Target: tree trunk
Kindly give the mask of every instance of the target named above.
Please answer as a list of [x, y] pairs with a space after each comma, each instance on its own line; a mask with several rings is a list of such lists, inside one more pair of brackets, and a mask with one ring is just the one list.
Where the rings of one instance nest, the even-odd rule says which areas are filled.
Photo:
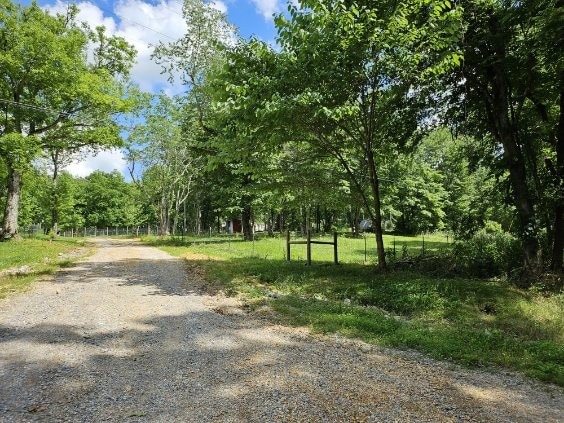
[[360, 215], [360, 208], [355, 205], [351, 205], [350, 211], [347, 212], [347, 216], [350, 229], [351, 229], [351, 233], [354, 238], [358, 237], [360, 233], [359, 219]]
[[564, 239], [564, 71], [560, 76], [560, 112], [557, 136], [556, 155], [556, 161], [555, 178], [557, 185], [557, 203], [555, 207], [555, 212], [553, 234], [553, 247], [551, 264], [551, 268], [556, 271], [563, 271]]
[[284, 232], [285, 228], [285, 221], [286, 211], [284, 210], [278, 214], [277, 230], [280, 232]]
[[56, 236], [58, 231], [58, 224], [59, 216], [58, 209], [57, 207], [53, 207], [51, 213], [52, 222], [51, 229], [52, 236]]
[[[539, 245], [536, 227], [534, 210], [529, 188], [527, 184], [525, 159], [517, 138], [517, 131], [509, 115], [509, 109], [508, 88], [503, 65], [505, 58], [504, 46], [500, 46], [496, 52], [499, 59], [491, 67], [492, 78], [491, 103], [491, 124], [495, 136], [503, 146], [503, 154], [510, 176], [510, 180], [513, 192], [514, 202], [518, 212], [520, 227], [520, 236], [523, 246], [523, 256], [525, 271], [529, 276], [534, 274], [538, 269], [538, 251]], [[527, 277], [522, 281], [526, 287], [530, 284]]]
[[187, 216], [186, 205], [186, 201], [184, 201], [183, 206], [183, 235], [187, 234], [186, 233], [187, 227]]
[[54, 153], [52, 156], [53, 166], [52, 186], [51, 201], [51, 230], [52, 236], [56, 236], [58, 231], [59, 211], [59, 194], [57, 186], [58, 176], [58, 154]]
[[252, 208], [249, 202], [247, 202], [243, 205], [242, 216], [242, 224], [243, 236], [245, 241], [253, 241], [252, 214]]
[[200, 235], [201, 231], [201, 211], [200, 206], [198, 203], [195, 209], [196, 218], [195, 221], [195, 233], [198, 235]]
[[370, 184], [373, 196], [374, 206], [374, 211], [373, 228], [375, 233], [378, 261], [378, 268], [383, 270], [387, 269], [383, 239], [381, 208], [380, 194], [379, 189], [379, 183], [373, 151], [370, 143], [367, 144], [366, 152], [370, 178]]
[[332, 212], [331, 212], [325, 208], [324, 211], [324, 222], [323, 231], [326, 233], [330, 232], [332, 228], [333, 222], [333, 216]]
[[275, 211], [271, 209], [269, 213], [268, 220], [268, 229], [267, 227], [268, 234], [271, 238], [272, 237], [274, 236], [275, 222], [276, 217], [274, 212]]
[[179, 194], [177, 193], [175, 200], [174, 214], [172, 228], [172, 235], [174, 236], [176, 235], [176, 231], [178, 224], [180, 212], [180, 207], [181, 205], [179, 199]]
[[6, 240], [18, 237], [18, 221], [19, 205], [22, 183], [22, 176], [16, 169], [9, 169], [7, 181], [7, 197], [1, 234], [1, 240]]
[[168, 206], [166, 197], [162, 194], [160, 204], [160, 219], [159, 235], [164, 236], [169, 235], [169, 217]]

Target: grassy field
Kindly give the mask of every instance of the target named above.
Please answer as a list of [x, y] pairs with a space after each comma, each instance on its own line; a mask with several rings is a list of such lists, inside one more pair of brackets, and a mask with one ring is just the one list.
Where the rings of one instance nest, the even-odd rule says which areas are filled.
[[32, 283], [41, 276], [52, 273], [58, 269], [69, 264], [75, 259], [68, 256], [72, 251], [84, 246], [84, 241], [77, 239], [58, 239], [51, 241], [47, 239], [35, 238], [25, 238], [6, 242], [0, 242], [0, 298], [4, 298], [11, 293], [25, 290]]
[[[234, 258], [251, 257], [274, 260], [284, 260], [286, 256], [286, 241], [285, 234], [272, 237], [262, 235], [253, 242], [242, 242], [241, 235], [229, 236], [172, 238], [162, 240], [155, 237], [143, 238], [151, 242], [158, 241], [161, 245], [173, 246], [177, 245], [182, 246], [189, 245], [196, 248], [201, 253], [218, 254], [225, 258]], [[416, 237], [409, 237], [385, 235], [384, 240], [388, 255], [395, 253], [399, 260], [405, 254], [412, 256], [448, 248], [448, 238], [440, 234], [435, 234]], [[339, 236], [338, 241], [338, 250], [339, 261], [343, 263], [373, 264], [376, 262], [375, 239], [373, 234], [367, 234], [359, 238]], [[333, 263], [333, 247], [329, 245], [312, 245], [312, 261], [316, 264]], [[291, 261], [306, 262], [306, 245], [291, 245]], [[324, 241], [333, 241], [332, 236], [313, 237], [312, 239]], [[306, 239], [292, 235], [291, 241]]]
[[[519, 290], [502, 281], [455, 278], [440, 279], [409, 271], [376, 272], [373, 265], [374, 253], [370, 250], [365, 261], [364, 239], [339, 238], [340, 266], [332, 266], [332, 246], [313, 245], [313, 266], [304, 266], [305, 246], [292, 246], [291, 262], [285, 261], [285, 240], [281, 238], [267, 238], [245, 243], [239, 239], [217, 238], [187, 238], [183, 240], [146, 238], [145, 242], [158, 246], [171, 254], [185, 258], [190, 266], [202, 273], [210, 287], [241, 296], [250, 310], [263, 312], [282, 323], [305, 326], [322, 333], [337, 333], [381, 345], [420, 350], [436, 358], [452, 360], [470, 366], [499, 366], [519, 371], [536, 378], [564, 386], [564, 294], [548, 296]], [[396, 255], [420, 253], [423, 247], [421, 238], [395, 237]], [[438, 236], [425, 238], [425, 251], [448, 248], [446, 240]], [[394, 237], [385, 238], [386, 249], [393, 250]], [[368, 249], [373, 250], [374, 241], [371, 237], [367, 241]]]

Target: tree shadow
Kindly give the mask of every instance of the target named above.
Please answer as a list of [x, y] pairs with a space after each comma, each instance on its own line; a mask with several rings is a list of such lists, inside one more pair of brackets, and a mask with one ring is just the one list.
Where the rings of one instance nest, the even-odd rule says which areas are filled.
[[[262, 322], [242, 316], [225, 316], [206, 309], [175, 315], [155, 316], [131, 323], [147, 328], [110, 331], [70, 324], [40, 324], [24, 327], [0, 326], [2, 375], [0, 415], [4, 421], [42, 421], [65, 420], [96, 421], [278, 421], [375, 421], [393, 418], [447, 421], [461, 414], [479, 420], [486, 420], [494, 407], [498, 417], [510, 420], [517, 414], [515, 410], [526, 409], [528, 415], [550, 417], [563, 410], [557, 401], [561, 396], [542, 404], [530, 400], [518, 388], [505, 385], [512, 377], [499, 377], [485, 373], [475, 375], [446, 367], [438, 375], [436, 364], [420, 356], [387, 350], [374, 350], [368, 355], [354, 345], [324, 340], [311, 341], [306, 335], [268, 327]], [[504, 393], [496, 398], [477, 397], [476, 393], [490, 390]]]
[[282, 313], [285, 323], [310, 326], [321, 332], [338, 332], [399, 347], [416, 348], [438, 358], [446, 357], [468, 365], [494, 364], [516, 369], [544, 380], [562, 383], [563, 374], [561, 337], [562, 327], [555, 318], [543, 319], [532, 313], [524, 313], [520, 307], [527, 307], [535, 299], [530, 293], [514, 289], [500, 282], [460, 278], [438, 278], [411, 271], [379, 272], [368, 266], [351, 263], [335, 266], [329, 263], [317, 263], [307, 267], [303, 263], [247, 257], [230, 259], [223, 261], [187, 260], [192, 268], [202, 267], [206, 275], [227, 292], [243, 292], [258, 300], [259, 305], [265, 301]]

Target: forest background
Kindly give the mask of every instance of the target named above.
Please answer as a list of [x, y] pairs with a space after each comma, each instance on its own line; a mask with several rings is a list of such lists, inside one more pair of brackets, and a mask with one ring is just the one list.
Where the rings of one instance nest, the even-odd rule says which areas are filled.
[[[276, 15], [277, 42], [274, 46], [256, 38], [242, 38], [217, 6], [200, 0], [185, 0], [182, 10], [187, 32], [177, 40], [155, 43], [151, 56], [171, 82], [181, 83], [185, 90], [178, 96], [145, 93], [129, 79], [137, 50], [123, 37], [108, 34], [105, 27], [90, 28], [77, 20], [78, 10], [74, 5], [53, 16], [34, 3], [27, 7], [0, 0], [0, 108], [0, 161], [2, 238], [7, 241], [35, 225], [54, 235], [64, 229], [156, 225], [161, 235], [223, 231], [226, 220], [240, 219], [244, 239], [252, 240], [255, 224], [262, 224], [267, 234], [283, 231], [348, 231], [354, 236], [370, 221], [379, 269], [388, 267], [383, 233], [415, 234], [444, 231], [476, 256], [490, 255], [494, 263], [488, 276], [504, 274], [526, 288], [545, 270], [562, 271], [564, 232], [564, 93], [562, 1], [532, 0], [516, 3], [496, 0], [372, 2], [307, 0], [289, 4], [286, 12]], [[114, 147], [123, 148], [131, 171], [127, 180], [118, 172], [96, 172], [79, 179], [63, 169], [79, 155]]]

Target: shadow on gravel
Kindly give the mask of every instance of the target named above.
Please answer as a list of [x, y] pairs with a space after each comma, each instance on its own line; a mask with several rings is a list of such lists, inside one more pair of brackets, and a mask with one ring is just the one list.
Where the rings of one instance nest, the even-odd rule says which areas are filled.
[[[86, 284], [98, 282], [102, 278], [107, 278], [123, 286], [143, 286], [151, 289], [151, 295], [188, 295], [194, 293], [194, 284], [188, 280], [189, 276], [186, 271], [187, 264], [175, 260], [149, 259], [117, 259], [107, 262], [83, 262], [74, 267], [68, 268], [59, 272], [55, 283], [61, 284], [78, 282]], [[183, 280], [186, 282], [179, 285], [178, 280]]]
[[[3, 352], [0, 417], [2, 421], [42, 420], [119, 421], [245, 421], [383, 421], [396, 419], [445, 421], [455, 419], [490, 420], [495, 411], [495, 420], [511, 421], [513, 412], [522, 413], [525, 409], [532, 421], [547, 411], [540, 404], [530, 403], [513, 387], [501, 385], [503, 381], [487, 374], [454, 378], [450, 371], [434, 367], [432, 362], [421, 357], [379, 355], [376, 351], [369, 356], [350, 344], [329, 346], [322, 342], [312, 343], [297, 335], [281, 335], [265, 330], [262, 322], [205, 311], [145, 320], [139, 323], [152, 329], [94, 333], [72, 325], [39, 325], [23, 330], [0, 326], [0, 345]], [[41, 346], [42, 355], [9, 353], [15, 343], [37, 352], [32, 346]]]

